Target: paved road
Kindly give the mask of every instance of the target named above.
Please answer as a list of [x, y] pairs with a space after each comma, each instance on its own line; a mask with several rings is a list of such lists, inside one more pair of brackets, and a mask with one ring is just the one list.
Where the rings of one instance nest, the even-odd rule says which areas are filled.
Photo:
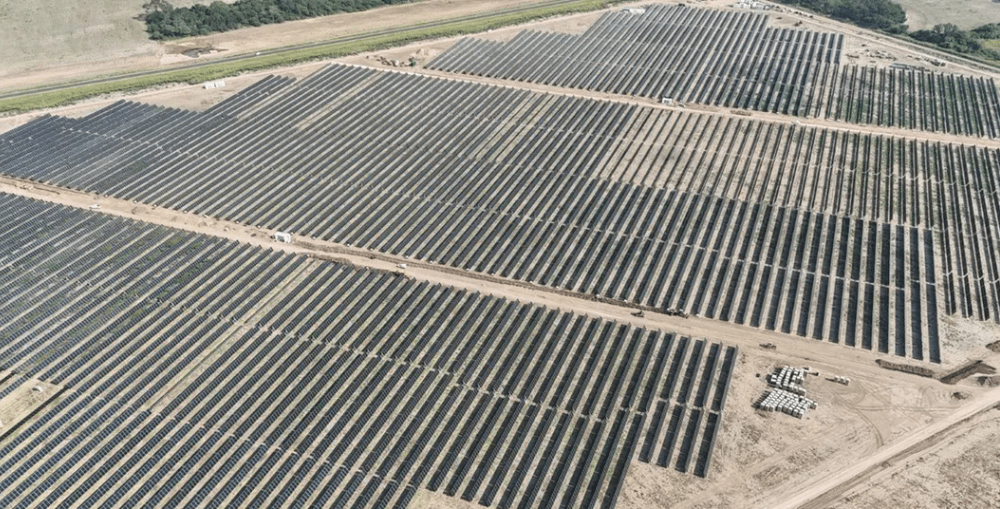
[[946, 432], [952, 427], [980, 412], [1000, 403], [1000, 387], [982, 394], [943, 419], [933, 422], [870, 456], [854, 464], [835, 475], [819, 480], [775, 506], [774, 509], [790, 509], [814, 506], [824, 507], [833, 500], [826, 500], [825, 495], [831, 492], [836, 492], [840, 486], [855, 484], [855, 480], [862, 476], [868, 477], [871, 470], [890, 460], [900, 460], [914, 453], [920, 452], [922, 448], [916, 446], [940, 433]]
[[339, 38], [260, 51], [259, 55], [255, 53], [249, 53], [157, 69], [146, 70], [117, 75], [56, 84], [15, 91], [0, 94], [0, 99], [5, 99], [80, 87], [160, 74], [246, 60], [279, 54], [297, 50], [315, 48], [333, 44], [352, 42], [416, 30], [443, 26], [470, 21], [483, 20], [541, 8], [573, 3], [580, 0], [549, 0], [519, 7], [449, 19], [343, 37]]

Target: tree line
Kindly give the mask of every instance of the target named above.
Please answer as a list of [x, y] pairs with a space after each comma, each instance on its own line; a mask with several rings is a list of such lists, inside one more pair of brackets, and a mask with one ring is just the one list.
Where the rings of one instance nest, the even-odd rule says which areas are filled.
[[917, 40], [933, 44], [941, 48], [963, 54], [976, 56], [991, 60], [1000, 61], [1000, 52], [987, 47], [983, 44], [984, 40], [996, 39], [1000, 38], [1000, 27], [995, 24], [984, 25], [968, 31], [962, 30], [952, 24], [939, 24], [928, 30], [921, 30], [912, 32], [908, 35]]
[[146, 22], [146, 29], [151, 39], [158, 40], [200, 35], [237, 29], [334, 14], [363, 11], [387, 5], [406, 3], [411, 0], [239, 0], [229, 5], [218, 0], [208, 5], [196, 5], [176, 9], [164, 0], [152, 0], [143, 6], [145, 13], [139, 17]]
[[841, 21], [849, 22], [861, 27], [896, 33], [906, 32], [906, 15], [902, 6], [890, 0], [777, 0], [782, 3], [801, 7]]
[[966, 31], [952, 24], [939, 24], [927, 30], [908, 31], [905, 11], [901, 5], [891, 0], [777, 0], [782, 3], [804, 8], [841, 21], [849, 22], [861, 27], [882, 31], [889, 34], [904, 35], [918, 41], [929, 43], [946, 50], [996, 61], [1000, 61], [1000, 53], [984, 45], [983, 40], [1000, 39], [1000, 25], [990, 24]]

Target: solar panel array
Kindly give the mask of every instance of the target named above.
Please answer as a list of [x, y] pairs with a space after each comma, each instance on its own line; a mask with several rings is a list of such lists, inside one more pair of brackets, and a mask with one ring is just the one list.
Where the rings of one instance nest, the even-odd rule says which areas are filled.
[[203, 114], [121, 102], [79, 120], [45, 116], [0, 137], [0, 173], [448, 265], [661, 310], [672, 309], [836, 343], [939, 362], [939, 312], [1000, 321], [1000, 211], [997, 200], [1000, 153], [994, 149], [692, 113], [334, 65], [302, 81], [267, 80]]
[[0, 437], [0, 506], [10, 507], [407, 507], [419, 487], [493, 507], [614, 507], [630, 462], [636, 456], [684, 472], [707, 475], [737, 354], [733, 347], [472, 293], [387, 273], [355, 268], [0, 194], [0, 295], [0, 367], [13, 372], [0, 385], [2, 395], [31, 377], [61, 385], [59, 392], [27, 422], [5, 424]]
[[634, 96], [771, 112], [806, 117], [819, 117], [850, 122], [1000, 138], [1000, 95], [993, 80], [907, 69], [888, 69], [872, 66], [840, 65], [844, 35], [768, 26], [768, 16], [758, 13], [708, 9], [676, 5], [649, 5], [641, 15], [628, 10], [607, 13], [580, 35], [525, 30], [507, 42], [465, 38], [427, 64], [430, 69]]

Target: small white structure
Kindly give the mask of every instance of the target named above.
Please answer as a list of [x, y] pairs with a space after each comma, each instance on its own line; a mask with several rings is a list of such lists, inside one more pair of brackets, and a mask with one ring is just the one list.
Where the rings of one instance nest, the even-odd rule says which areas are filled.
[[661, 98], [661, 103], [667, 105], [672, 105], [674, 101], [673, 100], [672, 98], [665, 96]]
[[801, 396], [805, 396], [807, 391], [803, 385], [806, 374], [809, 370], [793, 368], [786, 366], [768, 375], [767, 382], [771, 385], [797, 395]]
[[276, 232], [274, 235], [274, 239], [279, 242], [286, 243], [292, 243], [292, 237], [290, 233]]
[[98, 210], [100, 209], [100, 205], [96, 204], [94, 204], [88, 207], [91, 210]]
[[217, 80], [204, 82], [203, 86], [205, 89], [209, 89], [224, 88], [226, 84], [224, 79]]
[[818, 403], [805, 397], [794, 394], [784, 390], [776, 388], [766, 393], [762, 399], [758, 402], [757, 407], [761, 410], [768, 412], [779, 411], [800, 419], [804, 417], [807, 412], [818, 407]]
[[399, 263], [401, 264], [397, 264], [397, 268], [404, 270], [408, 267], [407, 266], [405, 263]]
[[624, 8], [623, 11], [628, 13], [631, 14], [640, 15], [645, 13], [647, 9], [643, 8]]

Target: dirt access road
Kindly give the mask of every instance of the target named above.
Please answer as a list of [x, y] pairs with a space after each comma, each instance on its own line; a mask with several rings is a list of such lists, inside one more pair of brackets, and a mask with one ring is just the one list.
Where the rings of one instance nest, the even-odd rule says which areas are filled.
[[904, 438], [881, 449], [865, 459], [854, 464], [835, 475], [821, 479], [789, 497], [787, 493], [782, 493], [783, 502], [774, 501], [773, 509], [818, 509], [828, 507], [840, 494], [865, 481], [878, 471], [922, 451], [937, 438], [947, 434], [952, 428], [980, 413], [1000, 404], [1000, 388], [996, 388], [980, 395], [951, 414], [914, 431]]
[[83, 209], [98, 205], [99, 212], [264, 247], [386, 271], [400, 271], [398, 264], [406, 264], [405, 274], [409, 277], [512, 300], [531, 302], [553, 309], [561, 309], [639, 326], [725, 342], [747, 349], [760, 350], [761, 343], [775, 343], [778, 349], [770, 355], [787, 363], [811, 362], [817, 365], [829, 365], [828, 371], [850, 370], [854, 373], [865, 374], [910, 385], [941, 386], [937, 381], [882, 369], [875, 364], [872, 352], [823, 342], [806, 340], [793, 336], [701, 317], [682, 318], [654, 312], [645, 312], [643, 317], [631, 315], [635, 308], [627, 304], [596, 301], [582, 294], [382, 253], [325, 241], [295, 237], [292, 244], [279, 243], [273, 240], [271, 231], [163, 208], [155, 208], [118, 199], [0, 176], [0, 192], [7, 193]]

